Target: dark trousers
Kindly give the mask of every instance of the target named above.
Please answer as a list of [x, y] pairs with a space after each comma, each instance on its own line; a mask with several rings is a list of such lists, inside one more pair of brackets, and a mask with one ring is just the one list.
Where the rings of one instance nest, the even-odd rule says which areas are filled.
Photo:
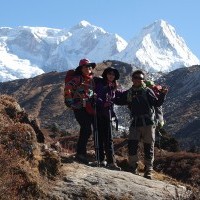
[[103, 116], [99, 115], [98, 117], [97, 115], [98, 134], [99, 148], [99, 153], [100, 161], [103, 161], [105, 158], [105, 154], [107, 159], [108, 164], [113, 163], [114, 161], [114, 154], [113, 141], [111, 133], [110, 120], [108, 117]]
[[80, 126], [80, 131], [79, 138], [77, 144], [77, 154], [87, 155], [87, 150], [86, 148], [88, 140], [90, 137], [92, 132], [92, 128], [94, 119], [94, 116], [87, 113], [85, 109], [83, 107], [82, 109], [78, 109], [74, 110], [74, 114], [76, 119]]

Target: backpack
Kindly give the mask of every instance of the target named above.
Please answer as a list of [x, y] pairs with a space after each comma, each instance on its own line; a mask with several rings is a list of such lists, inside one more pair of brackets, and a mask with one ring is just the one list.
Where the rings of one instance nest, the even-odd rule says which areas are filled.
[[[157, 126], [161, 127], [163, 126], [165, 122], [162, 109], [162, 106], [158, 107], [155, 107], [155, 111], [157, 122]], [[146, 83], [147, 87], [148, 87], [153, 90], [153, 91], [155, 95], [155, 96], [159, 98], [160, 92], [160, 91], [162, 88], [162, 86], [154, 83], [155, 82], [149, 81], [144, 82]]]
[[157, 98], [159, 96], [160, 92], [160, 91], [162, 88], [162, 86], [160, 85], [154, 85], [149, 88], [152, 89], [156, 96]]
[[161, 89], [162, 89], [162, 86], [154, 83], [153, 81], [145, 81], [146, 87], [148, 87], [153, 90], [154, 94], [155, 92], [156, 97], [158, 97]]
[[[65, 81], [64, 94], [64, 102], [66, 106], [70, 108], [71, 107], [70, 103], [66, 100], [66, 94], [65, 89], [66, 91], [66, 86], [76, 75], [77, 77], [77, 74], [75, 70], [76, 69], [71, 69], [67, 71], [65, 76], [64, 83]], [[80, 78], [80, 85], [81, 83], [81, 76]]]
[[76, 75], [76, 71], [73, 69], [71, 69], [66, 72], [65, 81], [65, 85], [72, 80], [75, 75]]
[[[75, 88], [71, 99], [66, 100], [66, 92], [65, 92], [64, 93], [64, 101], [65, 105], [69, 108], [71, 108], [71, 102], [74, 101], [75, 101], [74, 104], [76, 108], [79, 108], [80, 104], [80, 100], [74, 99], [74, 95], [79, 93], [80, 91], [80, 90], [79, 86], [84, 85], [84, 81], [81, 75], [78, 75], [74, 69], [71, 69], [66, 72], [65, 81], [65, 87], [64, 92], [65, 90], [66, 89], [66, 85], [69, 83], [74, 86], [75, 86]], [[92, 103], [87, 101], [85, 102], [83, 98], [82, 100], [84, 101], [83, 103], [86, 110], [89, 114], [94, 115], [95, 113], [95, 112], [91, 104]], [[78, 84], [76, 85], [72, 82], [70, 83], [70, 82], [74, 77], [80, 78], [79, 79]], [[83, 92], [81, 88], [81, 93]]]

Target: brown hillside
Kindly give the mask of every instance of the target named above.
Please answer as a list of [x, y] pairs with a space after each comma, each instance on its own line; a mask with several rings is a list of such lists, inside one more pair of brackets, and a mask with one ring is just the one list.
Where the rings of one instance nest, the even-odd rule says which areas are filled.
[[[33, 126], [29, 123], [27, 123], [27, 115], [19, 105], [14, 98], [6, 95], [0, 95], [0, 199], [4, 200], [9, 199], [17, 200], [26, 199], [41, 199], [47, 197], [47, 190], [50, 186], [50, 178], [58, 173], [59, 160], [57, 155], [49, 154], [48, 156], [43, 152], [41, 152], [41, 144], [38, 143], [38, 138]], [[48, 159], [51, 163], [51, 171], [48, 167]]]
[[[51, 72], [29, 79], [17, 80], [9, 82], [0, 83], [0, 94], [5, 94], [12, 95], [26, 111], [30, 115], [38, 119], [42, 128], [52, 128], [57, 127], [65, 134], [78, 130], [78, 125], [71, 110], [67, 109], [64, 103], [63, 93], [64, 85], [65, 72], [57, 73], [59, 72]], [[200, 109], [199, 105], [200, 97], [200, 65], [178, 69], [164, 76], [162, 76], [163, 84], [169, 86], [169, 92], [163, 106], [166, 122], [164, 129], [171, 135], [177, 138], [181, 144], [181, 148], [185, 150], [192, 150], [198, 152], [200, 144], [199, 136], [200, 132]], [[119, 82], [124, 88], [128, 88], [131, 84], [130, 77], [131, 73], [135, 68], [128, 64], [117, 61], [106, 61], [98, 64], [95, 70], [95, 74], [96, 76], [100, 75], [105, 68], [109, 66], [113, 66], [119, 69], [121, 76]], [[119, 125], [126, 127], [129, 126], [130, 117], [125, 107], [121, 106], [116, 110], [119, 118]]]
[[[20, 104], [26, 111], [30, 115], [36, 118], [40, 121], [41, 127], [46, 128], [52, 127], [52, 124], [56, 123], [60, 126], [62, 130], [70, 132], [78, 129], [77, 124], [73, 116], [73, 112], [71, 110], [67, 109], [64, 103], [63, 90], [64, 92], [64, 80], [66, 72], [60, 72], [62, 73], [55, 72], [51, 72], [29, 79], [17, 80], [5, 83], [0, 83], [0, 94], [5, 94], [12, 95]], [[94, 72], [96, 76], [101, 75], [103, 70], [109, 66], [114, 66], [119, 69], [121, 74], [121, 79], [123, 83], [128, 82], [130, 77], [126, 75], [129, 75], [132, 70], [132, 66], [122, 62], [118, 62], [105, 61], [105, 62], [97, 65]]]

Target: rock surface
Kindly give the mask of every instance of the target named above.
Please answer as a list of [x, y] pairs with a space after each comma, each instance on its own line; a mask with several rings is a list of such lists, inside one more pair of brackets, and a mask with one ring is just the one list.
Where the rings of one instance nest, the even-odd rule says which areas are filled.
[[179, 197], [176, 195], [183, 195], [185, 192], [185, 188], [181, 186], [176, 186], [163, 182], [155, 180], [149, 180], [141, 176], [135, 175], [131, 173], [122, 171], [116, 171], [103, 168], [91, 167], [74, 162], [72, 163], [64, 164], [62, 168], [62, 173], [63, 178], [56, 181], [56, 185], [52, 188], [50, 196], [56, 199], [93, 199], [121, 199], [126, 200], [130, 199], [141, 200], [156, 200], [173, 199]]

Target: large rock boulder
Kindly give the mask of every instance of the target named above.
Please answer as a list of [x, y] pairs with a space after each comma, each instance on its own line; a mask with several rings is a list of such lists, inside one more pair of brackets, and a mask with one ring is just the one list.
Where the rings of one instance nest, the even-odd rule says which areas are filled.
[[175, 199], [182, 196], [186, 194], [186, 188], [181, 186], [176, 186], [160, 181], [154, 180], [150, 180], [146, 179], [141, 176], [135, 175], [131, 173], [122, 171], [115, 171], [103, 168], [92, 167], [80, 164], [74, 162], [72, 163], [68, 163], [63, 165], [62, 170], [62, 179], [57, 180], [55, 186], [52, 188], [50, 196], [56, 199], [96, 199], [100, 200], [109, 199], [121, 199], [126, 200], [130, 199], [139, 200], [154, 200]]

